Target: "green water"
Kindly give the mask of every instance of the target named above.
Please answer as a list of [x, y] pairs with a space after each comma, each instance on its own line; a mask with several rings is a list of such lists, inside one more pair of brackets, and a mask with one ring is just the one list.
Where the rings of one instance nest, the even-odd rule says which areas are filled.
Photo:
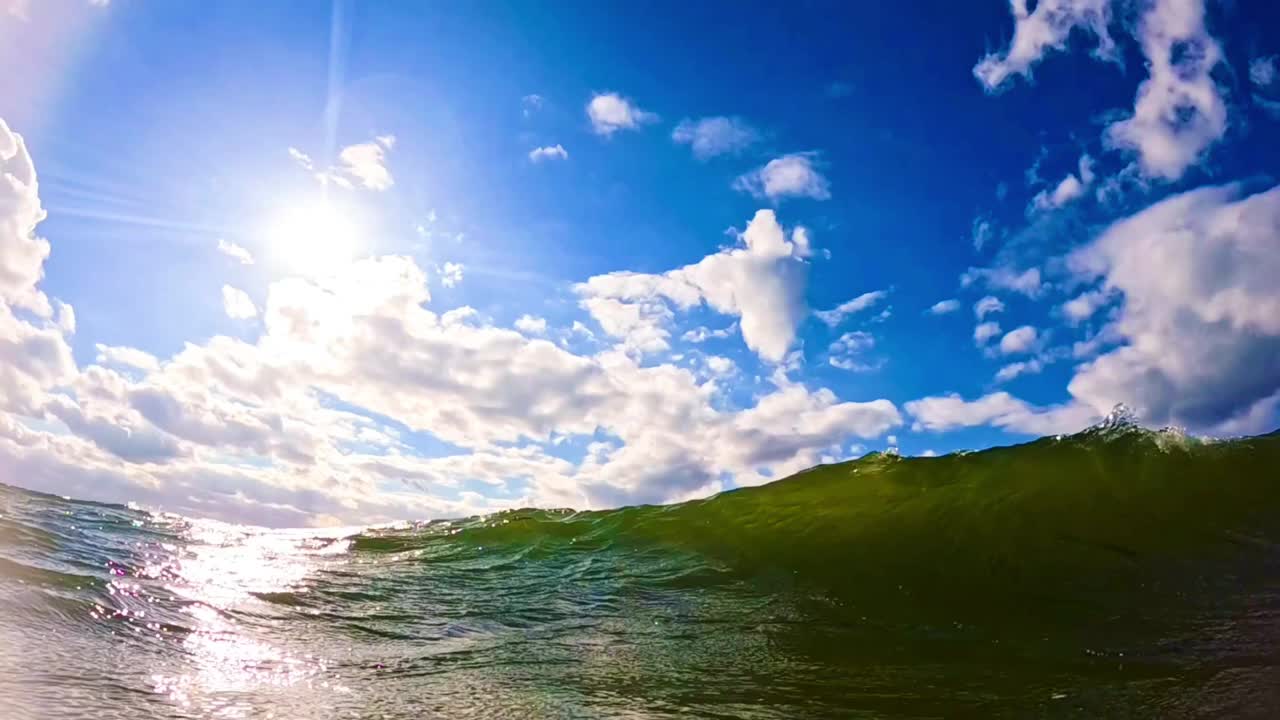
[[1016, 447], [936, 458], [873, 456], [687, 504], [596, 512], [525, 510], [459, 521], [341, 532], [258, 530], [0, 489], [0, 717], [623, 718], [1280, 717], [1280, 435], [1209, 443], [1120, 425]]

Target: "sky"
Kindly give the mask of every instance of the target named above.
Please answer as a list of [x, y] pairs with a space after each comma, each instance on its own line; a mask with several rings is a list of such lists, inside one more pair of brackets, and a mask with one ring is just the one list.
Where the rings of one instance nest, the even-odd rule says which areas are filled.
[[594, 508], [691, 500], [879, 450], [931, 456], [1083, 430], [1123, 402], [1143, 424], [1220, 437], [1272, 431], [1280, 422], [1280, 6], [1243, 0], [995, 0], [965, 3], [618, 3], [144, 2], [140, 0], [0, 0], [0, 481], [54, 493], [268, 526], [344, 525], [469, 515], [522, 506]]

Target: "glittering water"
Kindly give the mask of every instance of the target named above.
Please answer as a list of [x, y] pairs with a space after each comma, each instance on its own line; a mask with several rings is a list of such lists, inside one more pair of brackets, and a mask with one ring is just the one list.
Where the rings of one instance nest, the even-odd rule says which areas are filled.
[[0, 486], [0, 718], [391, 718], [1196, 717], [1273, 717], [1280, 713], [1280, 436], [1208, 444], [1113, 423], [1090, 433], [1001, 450], [929, 460], [874, 456], [701, 502], [594, 513], [520, 511], [461, 521], [346, 531], [269, 531], [48, 496]]

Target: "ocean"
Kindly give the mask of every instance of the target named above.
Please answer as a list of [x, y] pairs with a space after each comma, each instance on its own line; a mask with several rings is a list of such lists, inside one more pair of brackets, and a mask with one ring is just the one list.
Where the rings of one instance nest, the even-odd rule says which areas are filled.
[[1116, 424], [1012, 447], [926, 459], [877, 454], [700, 501], [593, 512], [521, 510], [458, 520], [339, 530], [267, 530], [0, 487], [0, 718], [316, 718], [1163, 718], [1280, 717], [1280, 434], [1215, 442]]

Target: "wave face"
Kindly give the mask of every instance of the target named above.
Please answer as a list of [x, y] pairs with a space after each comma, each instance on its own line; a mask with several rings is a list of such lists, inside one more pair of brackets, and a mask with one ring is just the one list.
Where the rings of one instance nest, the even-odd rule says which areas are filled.
[[1211, 443], [1120, 424], [1014, 447], [935, 458], [871, 456], [697, 502], [593, 512], [521, 510], [484, 517], [360, 531], [268, 531], [0, 488], [0, 716], [18, 718], [598, 718], [1275, 717], [1280, 704], [1280, 435]]

